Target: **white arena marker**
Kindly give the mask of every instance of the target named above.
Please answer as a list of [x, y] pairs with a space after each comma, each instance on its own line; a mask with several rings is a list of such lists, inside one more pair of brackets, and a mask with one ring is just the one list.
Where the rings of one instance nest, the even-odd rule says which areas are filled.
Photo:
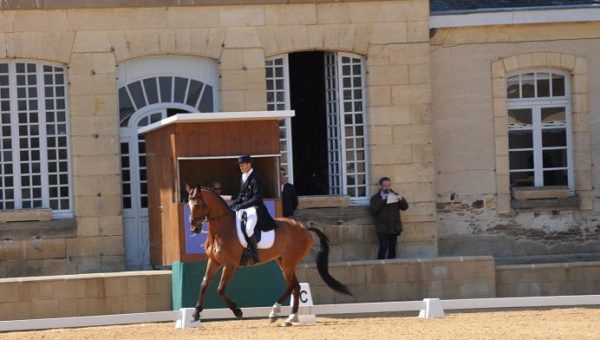
[[427, 319], [432, 318], [441, 318], [446, 317], [439, 298], [427, 298], [423, 300], [423, 306], [419, 313], [419, 318], [423, 318]]
[[177, 329], [196, 328], [200, 327], [201, 323], [201, 321], [192, 321], [192, 315], [196, 309], [192, 308], [181, 308], [180, 311], [178, 319], [176, 321], [175, 328]]
[[[310, 288], [309, 283], [305, 282], [301, 282], [300, 286], [299, 307], [307, 307], [299, 309], [298, 322], [302, 324], [312, 324], [316, 323], [316, 316], [314, 312], [312, 295]], [[293, 304], [293, 298], [290, 298], [290, 306], [294, 305]], [[307, 310], [308, 312], [302, 314], [302, 310]]]

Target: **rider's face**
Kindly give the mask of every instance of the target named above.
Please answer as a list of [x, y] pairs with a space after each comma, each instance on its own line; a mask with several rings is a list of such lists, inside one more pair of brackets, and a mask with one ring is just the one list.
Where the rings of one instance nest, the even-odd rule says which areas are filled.
[[241, 163], [240, 162], [239, 167], [242, 173], [247, 173], [252, 167], [251, 163]]

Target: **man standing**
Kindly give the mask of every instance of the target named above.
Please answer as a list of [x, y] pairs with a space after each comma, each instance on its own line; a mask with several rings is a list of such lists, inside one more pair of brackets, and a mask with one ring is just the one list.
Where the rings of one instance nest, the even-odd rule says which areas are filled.
[[291, 217], [294, 211], [298, 205], [298, 200], [296, 192], [294, 186], [287, 181], [288, 179], [284, 168], [280, 168], [281, 197], [282, 203], [283, 217]]
[[408, 204], [405, 198], [393, 191], [391, 187], [391, 180], [387, 177], [382, 177], [379, 181], [380, 190], [370, 198], [370, 208], [372, 213], [376, 220], [376, 230], [379, 241], [379, 247], [377, 259], [382, 259], [386, 258], [391, 259], [396, 257], [396, 250], [397, 238], [402, 231], [402, 225], [399, 211], [408, 209]]
[[242, 173], [240, 193], [235, 200], [230, 203], [231, 207], [240, 219], [245, 212], [247, 217], [245, 229], [248, 242], [248, 246], [246, 251], [241, 260], [242, 265], [248, 264], [252, 265], [259, 262], [257, 246], [257, 240], [254, 228], [258, 225], [260, 230], [265, 231], [271, 230], [276, 228], [276, 222], [272, 219], [263, 202], [262, 195], [262, 184], [260, 179], [252, 167], [252, 161], [249, 155], [238, 157], [238, 164]]

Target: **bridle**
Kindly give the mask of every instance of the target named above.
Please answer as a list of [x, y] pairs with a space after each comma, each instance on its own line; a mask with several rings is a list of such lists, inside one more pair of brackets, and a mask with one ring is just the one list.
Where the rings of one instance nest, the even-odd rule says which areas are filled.
[[203, 198], [202, 193], [202, 187], [199, 188], [195, 188], [193, 194], [195, 195], [190, 194], [189, 198], [190, 202], [194, 200], [193, 206], [200, 206], [201, 211], [200, 218], [204, 218], [204, 222], [218, 219], [226, 215], [228, 211], [227, 209], [223, 214], [213, 217], [209, 215], [209, 210], [208, 206]]

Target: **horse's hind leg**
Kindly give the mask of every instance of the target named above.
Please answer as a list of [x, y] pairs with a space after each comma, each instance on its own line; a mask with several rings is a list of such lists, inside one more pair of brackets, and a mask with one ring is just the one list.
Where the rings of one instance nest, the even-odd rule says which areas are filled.
[[199, 297], [197, 303], [195, 307], [195, 311], [192, 316], [192, 320], [197, 322], [200, 318], [200, 313], [202, 312], [203, 308], [204, 301], [207, 289], [211, 281], [214, 277], [220, 267], [216, 262], [209, 258], [207, 264], [205, 275], [200, 286], [199, 293]]
[[292, 305], [292, 309], [291, 313], [286, 320], [285, 323], [286, 326], [291, 326], [293, 322], [298, 322], [299, 296], [300, 298], [300, 286], [295, 274], [295, 272], [292, 281], [292, 288], [293, 286], [292, 295], [293, 302]]
[[228, 266], [224, 266], [220, 282], [217, 291], [219, 295], [224, 301], [227, 305], [232, 311], [238, 320], [243, 318], [243, 313], [241, 309], [237, 307], [237, 305], [226, 295], [225, 291], [228, 283], [231, 279], [237, 269], [237, 266]]
[[[286, 282], [286, 288], [280, 297], [277, 301], [273, 306], [272, 310], [269, 316], [271, 322], [275, 322], [278, 317], [280, 312], [281, 306], [294, 290], [297, 286], [299, 292], [299, 284], [295, 276], [295, 266], [285, 266], [280, 258], [277, 261], [282, 271], [284, 278]], [[297, 299], [294, 299], [295, 304], [294, 305], [297, 313], [297, 306], [298, 302]]]

